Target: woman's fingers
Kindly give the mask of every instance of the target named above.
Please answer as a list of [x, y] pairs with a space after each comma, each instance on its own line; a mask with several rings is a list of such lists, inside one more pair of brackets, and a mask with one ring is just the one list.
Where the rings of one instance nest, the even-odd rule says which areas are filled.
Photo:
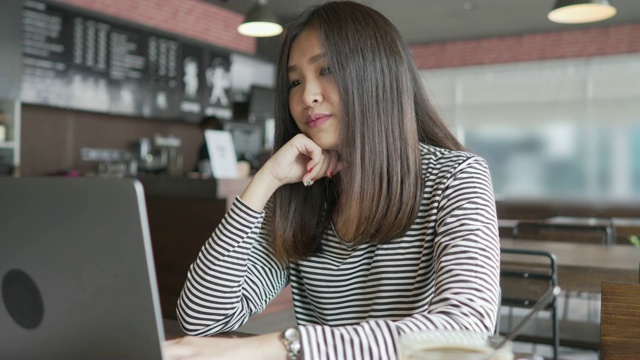
[[332, 179], [334, 175], [338, 172], [339, 156], [337, 152], [331, 152], [330, 156], [330, 160], [326, 171], [326, 176]]
[[303, 184], [306, 186], [311, 186], [318, 179], [325, 176], [330, 160], [330, 156], [325, 152], [323, 152], [322, 155], [315, 164], [309, 173], [303, 176]]
[[306, 186], [310, 186], [318, 179], [323, 177], [327, 177], [331, 179], [336, 174], [346, 166], [345, 162], [340, 161], [338, 152], [334, 151], [323, 151], [322, 156], [317, 163], [315, 167], [307, 174], [303, 178], [303, 182]]
[[340, 161], [338, 152], [331, 150], [324, 150], [309, 138], [303, 134], [298, 134], [291, 139], [288, 143], [278, 150], [264, 166], [280, 184], [293, 183], [300, 181], [306, 186], [311, 186], [318, 179], [324, 177], [332, 178], [338, 172], [346, 166]]
[[270, 173], [273, 179], [282, 184], [294, 183], [302, 180], [303, 178], [315, 164], [320, 162], [319, 157], [321, 157], [322, 149], [307, 137], [301, 134], [294, 137], [282, 147], [263, 165], [264, 169]]

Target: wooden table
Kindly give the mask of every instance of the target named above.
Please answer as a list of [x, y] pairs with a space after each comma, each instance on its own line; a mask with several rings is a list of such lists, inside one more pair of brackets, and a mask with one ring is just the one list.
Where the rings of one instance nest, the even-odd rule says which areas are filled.
[[[533, 240], [508, 239], [501, 239], [501, 248], [532, 249], [546, 251], [555, 254], [557, 261], [559, 286], [566, 290], [577, 291], [600, 292], [602, 282], [635, 283], [640, 283], [640, 248], [624, 245], [610, 245], [582, 244]], [[503, 258], [508, 259], [507, 254]]]
[[511, 238], [513, 235], [514, 229], [517, 225], [520, 220], [516, 219], [498, 219], [498, 226], [499, 234], [501, 238]]
[[547, 218], [539, 220], [539, 222], [547, 224], [573, 225], [588, 226], [612, 226], [612, 219], [607, 218], [593, 217], [562, 216], [555, 216], [553, 217]]
[[603, 226], [610, 225], [616, 227], [627, 227], [640, 228], [640, 218], [614, 217], [610, 218], [592, 217], [562, 216], [554, 216], [542, 220], [543, 222], [553, 224], [571, 224], [582, 225]]
[[[186, 334], [182, 330], [177, 320], [163, 318], [163, 322], [164, 340], [171, 340], [179, 338], [186, 336]], [[257, 334], [238, 331], [234, 331], [232, 332], [214, 335], [220, 337], [244, 337], [253, 336]]]
[[600, 359], [604, 360], [613, 359], [638, 359], [640, 352], [640, 328], [637, 323], [640, 322], [640, 284], [626, 284], [604, 283], [602, 287], [602, 302], [600, 354]]

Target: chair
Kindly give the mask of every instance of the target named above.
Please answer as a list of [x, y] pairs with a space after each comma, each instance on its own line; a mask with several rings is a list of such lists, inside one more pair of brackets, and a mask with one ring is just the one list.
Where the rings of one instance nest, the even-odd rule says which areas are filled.
[[[579, 222], [574, 223], [568, 222], [556, 223], [543, 220], [521, 220], [514, 226], [512, 235], [514, 239], [520, 238], [523, 239], [545, 241], [554, 241], [578, 243], [591, 243], [608, 245], [613, 242], [614, 235], [613, 226], [609, 223], [605, 224], [599, 223], [591, 225]], [[565, 320], [576, 317], [575, 312], [570, 315], [570, 309], [569, 305], [571, 300], [586, 299], [587, 304], [587, 316], [585, 320], [588, 323], [594, 322], [597, 317], [594, 313], [598, 313], [596, 308], [599, 295], [582, 292], [569, 292], [563, 291], [562, 295], [563, 301], [562, 319]]]
[[[501, 306], [509, 309], [509, 314], [504, 320], [501, 316], [500, 334], [507, 334], [519, 323], [520, 318], [513, 314], [517, 308], [530, 310], [538, 299], [548, 290], [557, 285], [557, 268], [555, 255], [544, 251], [501, 248]], [[550, 315], [548, 319], [537, 317], [527, 325], [520, 335], [516, 336], [515, 341], [551, 345], [553, 349], [553, 359], [557, 359], [560, 344], [559, 325], [556, 298], [543, 310]]]
[[604, 282], [601, 287], [602, 295], [602, 307], [600, 329], [600, 359], [607, 360], [638, 359], [640, 354], [640, 284], [635, 283], [631, 284], [608, 283]]

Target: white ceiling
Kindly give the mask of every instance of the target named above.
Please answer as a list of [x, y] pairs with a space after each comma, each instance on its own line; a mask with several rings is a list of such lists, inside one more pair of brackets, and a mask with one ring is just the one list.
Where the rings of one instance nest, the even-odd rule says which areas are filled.
[[[618, 10], [617, 16], [598, 23], [578, 25], [554, 24], [547, 19], [547, 13], [553, 6], [555, 0], [360, 0], [384, 14], [397, 26], [409, 44], [427, 43], [544, 32], [635, 23], [640, 23], [640, 0], [609, 0]], [[310, 5], [320, 3], [327, 0], [269, 0], [267, 5], [285, 25], [296, 13]], [[253, 5], [256, 0], [203, 0], [229, 9], [245, 15]]]

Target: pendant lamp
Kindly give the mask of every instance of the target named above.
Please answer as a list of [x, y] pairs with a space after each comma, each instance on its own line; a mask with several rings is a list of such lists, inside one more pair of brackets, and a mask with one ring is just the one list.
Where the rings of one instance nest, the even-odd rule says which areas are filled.
[[237, 31], [242, 35], [254, 37], [269, 37], [278, 35], [283, 31], [283, 27], [278, 22], [275, 16], [266, 6], [267, 2], [266, 0], [257, 0], [254, 6], [247, 15], [244, 22], [238, 26]]
[[614, 16], [617, 12], [616, 8], [611, 5], [608, 0], [557, 0], [554, 7], [548, 14], [548, 19], [553, 22], [567, 24], [574, 24], [594, 22], [605, 20]]

